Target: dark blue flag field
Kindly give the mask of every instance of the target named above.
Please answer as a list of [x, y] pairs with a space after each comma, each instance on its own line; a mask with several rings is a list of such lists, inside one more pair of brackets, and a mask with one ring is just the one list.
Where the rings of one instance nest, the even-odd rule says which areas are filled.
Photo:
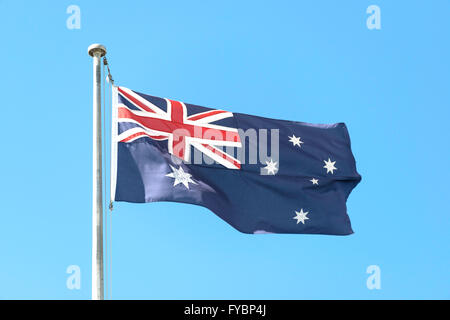
[[194, 204], [206, 207], [239, 231], [246, 233], [281, 233], [347, 235], [353, 233], [347, 210], [346, 201], [351, 191], [361, 181], [351, 149], [349, 134], [344, 123], [321, 125], [292, 121], [278, 120], [202, 107], [178, 101], [141, 94], [123, 87], [113, 87], [112, 185], [111, 200], [139, 203], [162, 201], [170, 201]]

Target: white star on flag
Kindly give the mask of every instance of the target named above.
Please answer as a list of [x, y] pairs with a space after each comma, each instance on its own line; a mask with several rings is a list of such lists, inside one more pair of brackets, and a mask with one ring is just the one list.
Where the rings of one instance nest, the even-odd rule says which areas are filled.
[[294, 146], [298, 145], [300, 148], [302, 143], [305, 143], [300, 140], [301, 139], [300, 137], [296, 137], [294, 134], [291, 138], [289, 135], [289, 141], [292, 142], [293, 146]]
[[335, 161], [332, 162], [329, 157], [328, 160], [329, 161], [323, 160], [325, 162], [325, 166], [324, 167], [322, 167], [327, 169], [327, 173], [332, 172], [330, 173], [334, 174], [334, 170], [337, 170], [337, 168], [333, 165], [337, 162]]
[[181, 183], [188, 189], [189, 189], [189, 183], [196, 184], [198, 184], [190, 178], [192, 175], [186, 172], [185, 173], [183, 169], [181, 166], [177, 169], [171, 165], [170, 166], [173, 172], [165, 175], [168, 177], [174, 178], [174, 182], [173, 186], [175, 186]]
[[306, 220], [310, 219], [306, 216], [309, 212], [303, 212], [303, 209], [301, 209], [300, 212], [296, 211], [295, 210], [296, 216], [292, 218], [297, 220], [297, 224], [301, 222], [303, 223], [301, 224], [305, 224], [305, 220]]
[[313, 185], [318, 185], [318, 181], [320, 180], [313, 178], [309, 181], [311, 181]]
[[269, 161], [265, 161], [267, 165], [263, 168], [267, 170], [268, 175], [275, 175], [275, 172], [278, 171], [277, 164], [277, 162], [273, 162], [273, 161], [271, 158], [269, 163]]

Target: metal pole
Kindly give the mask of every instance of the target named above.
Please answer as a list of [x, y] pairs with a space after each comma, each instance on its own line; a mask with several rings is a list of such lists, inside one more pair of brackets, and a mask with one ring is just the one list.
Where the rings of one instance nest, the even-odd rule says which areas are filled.
[[101, 59], [106, 53], [106, 49], [103, 45], [97, 44], [92, 44], [88, 49], [88, 53], [93, 59], [93, 191], [92, 214], [92, 300], [104, 300], [104, 286], [103, 249], [103, 222], [102, 191], [102, 158], [101, 115]]

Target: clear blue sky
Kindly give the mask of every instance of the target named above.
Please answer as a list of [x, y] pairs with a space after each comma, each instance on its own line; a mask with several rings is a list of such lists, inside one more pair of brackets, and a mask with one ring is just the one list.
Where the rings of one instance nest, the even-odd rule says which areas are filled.
[[[116, 204], [112, 219], [112, 292], [115, 299], [315, 299], [450, 298], [450, 135], [449, 130], [450, 108], [450, 1], [426, 1], [211, 1], [36, 1], [0, 0], [2, 118], [0, 132], [3, 138], [0, 161], [0, 298], [53, 299], [89, 299], [91, 294], [92, 61], [85, 50], [91, 43], [100, 42], [106, 45], [115, 83], [149, 94], [177, 99], [201, 105], [268, 117], [318, 123], [345, 122], [349, 129], [358, 170], [364, 179], [349, 197], [348, 206], [355, 234], [347, 237], [303, 235], [248, 235], [239, 233], [205, 208], [174, 203]], [[366, 286], [366, 267], [377, 264], [381, 269], [381, 290], [368, 290]], [[77, 264], [81, 269], [81, 290], [67, 290], [66, 267]], [[81, 10], [81, 30], [70, 30], [66, 28], [67, 6], [77, 4]], [[381, 8], [381, 30], [368, 30], [366, 8], [373, 3]]]

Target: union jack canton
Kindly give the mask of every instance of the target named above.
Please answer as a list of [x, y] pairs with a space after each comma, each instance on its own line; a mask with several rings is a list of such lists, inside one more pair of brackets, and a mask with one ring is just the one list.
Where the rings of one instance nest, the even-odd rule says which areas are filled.
[[168, 152], [188, 162], [190, 161], [190, 151], [192, 146], [229, 169], [240, 169], [240, 161], [224, 152], [215, 146], [241, 147], [241, 143], [237, 128], [223, 126], [215, 124], [218, 120], [233, 117], [231, 112], [220, 110], [211, 110], [188, 115], [187, 108], [183, 102], [168, 99], [164, 99], [166, 110], [164, 110], [130, 90], [126, 88], [118, 87], [118, 92], [127, 104], [121, 103], [118, 107], [118, 121], [122, 123], [133, 123], [138, 125], [121, 133], [118, 138], [118, 142], [132, 142], [142, 137], [146, 137], [160, 141], [167, 140]]

